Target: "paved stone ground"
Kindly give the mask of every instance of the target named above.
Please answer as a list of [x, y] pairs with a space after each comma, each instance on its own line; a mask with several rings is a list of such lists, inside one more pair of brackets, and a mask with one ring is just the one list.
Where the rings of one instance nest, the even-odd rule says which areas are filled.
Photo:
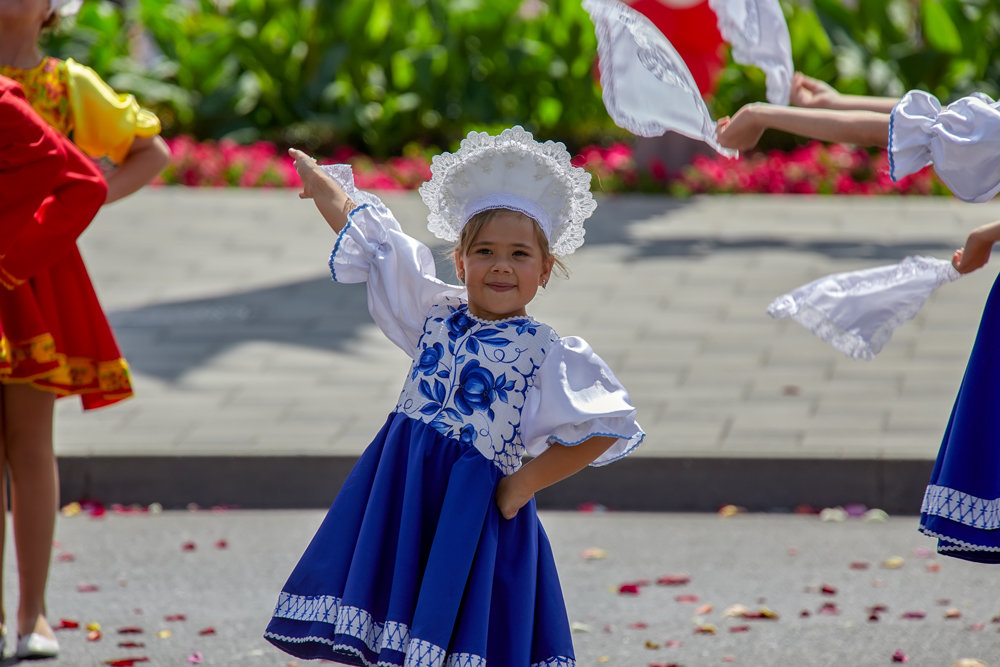
[[[898, 261], [909, 253], [948, 257], [973, 227], [1000, 217], [997, 204], [969, 205], [945, 198], [727, 197], [602, 196], [582, 249], [569, 258], [570, 279], [555, 280], [529, 311], [561, 332], [585, 337], [629, 388], [649, 438], [633, 457], [607, 468], [590, 471], [539, 497], [543, 506], [570, 506], [587, 499], [631, 509], [705, 510], [730, 501], [757, 508], [862, 501], [900, 511], [916, 511], [995, 272], [992, 266], [938, 290], [914, 321], [903, 326], [873, 362], [858, 362], [843, 356], [789, 321], [769, 319], [764, 310], [773, 298], [820, 275]], [[370, 324], [363, 287], [330, 285], [326, 264], [333, 237], [312, 206], [289, 191], [148, 189], [103, 211], [81, 240], [82, 250], [134, 375], [137, 396], [124, 404], [85, 415], [71, 398], [60, 402], [57, 412], [57, 450], [62, 459], [64, 497], [98, 496], [109, 501], [237, 503], [248, 507], [325, 505], [342, 476], [394, 406], [408, 360]], [[441, 276], [453, 276], [444, 248], [425, 231], [423, 206], [415, 194], [391, 194], [385, 197], [406, 229], [441, 252]]]
[[[747, 667], [879, 667], [893, 665], [892, 655], [899, 650], [914, 667], [947, 667], [960, 658], [977, 658], [994, 667], [1000, 663], [1000, 642], [995, 568], [934, 555], [934, 542], [918, 533], [914, 517], [895, 517], [882, 524], [853, 519], [840, 523], [821, 522], [818, 517], [747, 514], [726, 519], [704, 514], [542, 512], [541, 518], [550, 536], [571, 621], [575, 624], [574, 641], [579, 667], [645, 667], [656, 664], [701, 667], [732, 664]], [[109, 660], [146, 657], [137, 667], [181, 667], [197, 653], [203, 666], [292, 667], [315, 663], [294, 660], [261, 639], [279, 591], [323, 517], [322, 510], [164, 512], [157, 516], [62, 517], [57, 527], [58, 548], [51, 571], [48, 600], [50, 619], [76, 621], [81, 628], [57, 633], [64, 652], [59, 660], [38, 665], [99, 666]], [[735, 604], [754, 612], [766, 607], [779, 617], [771, 620], [733, 617]], [[687, 585], [656, 585], [661, 576], [682, 573], [691, 577]], [[637, 595], [619, 595], [620, 584], [644, 581]], [[88, 642], [86, 624], [100, 623], [102, 638]], [[14, 591], [13, 552], [6, 563], [8, 589]], [[714, 625], [716, 634], [695, 634], [696, 627]], [[584, 559], [583, 554], [601, 548], [605, 558]], [[7, 610], [11, 619], [17, 596], [10, 592]], [[871, 621], [870, 607], [882, 608]]]

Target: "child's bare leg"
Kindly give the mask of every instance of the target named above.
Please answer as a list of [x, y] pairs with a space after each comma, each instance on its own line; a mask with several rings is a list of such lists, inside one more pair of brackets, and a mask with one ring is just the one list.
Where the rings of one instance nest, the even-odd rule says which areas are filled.
[[55, 394], [34, 389], [26, 385], [3, 385], [3, 418], [5, 453], [10, 472], [12, 525], [18, 564], [20, 596], [17, 617], [19, 635], [37, 633], [50, 637], [55, 636], [45, 617], [45, 594], [58, 508], [58, 472], [53, 448], [52, 429]]

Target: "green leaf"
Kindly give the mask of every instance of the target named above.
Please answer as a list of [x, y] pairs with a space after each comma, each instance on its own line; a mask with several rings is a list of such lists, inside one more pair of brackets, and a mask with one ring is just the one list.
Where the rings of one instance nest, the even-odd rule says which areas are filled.
[[957, 54], [961, 52], [962, 42], [959, 32], [947, 11], [938, 0], [921, 0], [921, 18], [923, 31], [929, 45], [937, 51], [948, 54]]

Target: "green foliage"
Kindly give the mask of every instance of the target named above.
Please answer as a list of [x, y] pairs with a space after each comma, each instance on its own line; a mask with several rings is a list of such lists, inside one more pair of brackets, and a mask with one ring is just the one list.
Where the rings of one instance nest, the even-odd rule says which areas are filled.
[[[184, 0], [140, 0], [119, 17], [107, 2], [88, 2], [72, 29], [52, 39], [50, 51], [73, 56], [106, 74], [111, 84], [132, 91], [161, 115], [167, 135], [188, 134], [204, 139], [270, 140], [318, 149], [336, 144], [363, 146], [374, 155], [398, 154], [412, 141], [450, 146], [472, 129], [493, 129], [519, 123], [545, 137], [557, 137], [576, 144], [590, 141], [614, 126], [604, 111], [592, 70], [597, 45], [593, 27], [579, 0], [539, 1], [536, 16], [519, 16], [522, 0]], [[135, 61], [124, 58], [130, 50], [149, 54]]]

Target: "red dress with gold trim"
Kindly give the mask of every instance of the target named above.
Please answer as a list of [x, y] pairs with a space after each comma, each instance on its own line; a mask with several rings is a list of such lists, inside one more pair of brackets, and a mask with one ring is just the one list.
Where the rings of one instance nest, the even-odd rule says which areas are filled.
[[132, 395], [127, 365], [120, 353], [75, 242], [105, 201], [107, 186], [98, 168], [64, 136], [44, 122], [27, 102], [18, 83], [0, 75], [0, 383], [23, 383], [62, 395], [80, 395], [85, 410], [114, 403]]

